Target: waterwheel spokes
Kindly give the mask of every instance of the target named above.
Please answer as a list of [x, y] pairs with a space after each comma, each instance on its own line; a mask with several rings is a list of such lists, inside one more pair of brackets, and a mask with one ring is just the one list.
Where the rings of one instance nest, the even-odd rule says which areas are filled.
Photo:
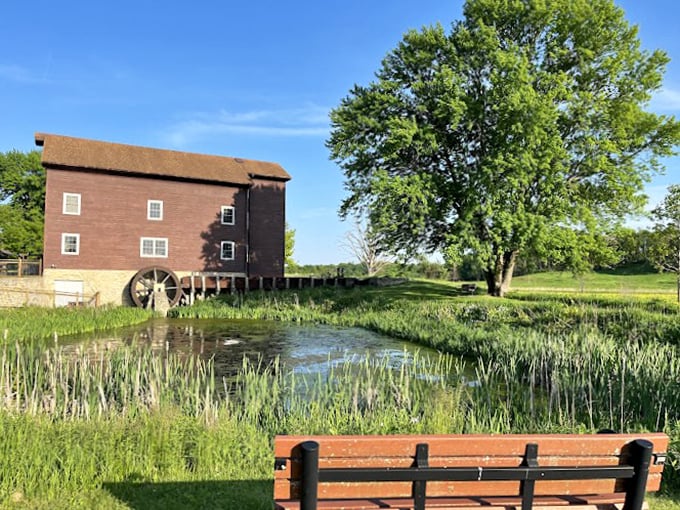
[[141, 308], [149, 308], [153, 304], [154, 292], [158, 289], [164, 291], [170, 306], [176, 305], [179, 301], [182, 295], [179, 278], [170, 270], [166, 268], [158, 266], [151, 266], [138, 271], [132, 279], [130, 286], [130, 295], [135, 305]]

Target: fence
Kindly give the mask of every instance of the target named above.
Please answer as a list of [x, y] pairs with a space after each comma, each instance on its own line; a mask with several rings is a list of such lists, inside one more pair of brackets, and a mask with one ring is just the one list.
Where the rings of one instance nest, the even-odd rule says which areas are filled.
[[321, 278], [312, 276], [302, 277], [248, 277], [232, 273], [210, 272], [192, 272], [190, 276], [181, 277], [180, 285], [183, 291], [188, 297], [188, 304], [194, 303], [197, 293], [204, 297], [208, 295], [219, 294], [222, 290], [231, 293], [237, 292], [241, 293], [256, 290], [270, 290], [298, 289], [331, 286], [350, 287], [369, 283], [353, 278], [338, 277], [330, 278]]
[[42, 260], [10, 259], [0, 260], [0, 276], [22, 277], [31, 276], [40, 276], [42, 273]]
[[101, 299], [99, 292], [92, 294], [71, 293], [65, 292], [58, 292], [28, 287], [4, 287], [0, 289], [0, 308], [12, 308], [28, 306], [51, 307], [99, 307]]

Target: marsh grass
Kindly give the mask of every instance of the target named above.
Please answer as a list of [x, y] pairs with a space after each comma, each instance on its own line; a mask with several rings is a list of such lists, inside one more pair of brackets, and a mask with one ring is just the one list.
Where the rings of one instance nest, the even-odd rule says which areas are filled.
[[[270, 479], [272, 462], [271, 439], [277, 433], [321, 432], [328, 433], [390, 433], [461, 429], [469, 402], [464, 380], [454, 381], [456, 374], [463, 374], [464, 363], [447, 356], [432, 362], [416, 357], [398, 369], [392, 369], [390, 359], [351, 361], [330, 367], [325, 377], [292, 373], [277, 363], [266, 365], [245, 361], [236, 380], [216, 382], [211, 363], [127, 348], [97, 359], [83, 353], [68, 356], [58, 347], [46, 352], [5, 345], [0, 366], [2, 386], [2, 407], [0, 419], [0, 505], [41, 505], [46, 501], [86, 508], [98, 490], [108, 487], [120, 497], [141, 484], [185, 483], [198, 489], [196, 506], [205, 507], [217, 491], [223, 499], [219, 506], [230, 508], [262, 508], [271, 503]], [[263, 490], [239, 492], [238, 487], [249, 487], [254, 483]]]
[[[487, 421], [502, 419], [516, 427], [574, 427], [660, 430], [680, 417], [680, 377], [678, 351], [680, 340], [680, 318], [677, 305], [655, 299], [555, 295], [538, 300], [523, 295], [521, 299], [494, 299], [448, 295], [446, 288], [429, 289], [417, 282], [419, 293], [408, 287], [383, 293], [368, 289], [320, 289], [283, 293], [255, 293], [245, 297], [226, 297], [176, 311], [182, 316], [314, 321], [346, 326], [359, 326], [394, 337], [422, 344], [478, 363], [481, 378], [492, 377], [495, 383], [481, 385], [483, 389], [506, 387], [502, 408], [486, 411]], [[495, 400], [483, 395], [475, 401], [478, 407]], [[437, 295], [437, 299], [412, 299], [415, 294], [422, 296]]]
[[34, 307], [26, 307], [14, 309], [0, 309], [0, 343], [18, 341], [22, 343], [50, 339], [56, 335], [60, 336], [106, 330], [141, 323], [152, 317], [152, 312], [138, 308], [124, 307], [78, 308], [58, 308], [54, 309]]
[[[482, 296], [461, 296], [450, 286], [418, 283], [390, 289], [317, 289], [285, 293], [255, 294], [235, 299], [228, 296], [179, 311], [183, 316], [245, 318], [314, 322], [361, 327], [464, 357], [477, 365], [479, 384], [466, 393], [473, 410], [465, 414], [463, 431], [583, 431], [604, 428], [624, 431], [647, 430], [665, 430], [675, 436], [680, 415], [680, 378], [678, 352], [680, 340], [680, 317], [678, 305], [664, 298], [557, 293], [535, 295], [517, 292], [504, 299], [493, 299]], [[665, 487], [678, 487], [677, 464], [672, 463]], [[678, 441], [673, 439], [672, 459], [677, 459]]]
[[671, 457], [664, 478], [664, 496], [652, 500], [652, 508], [674, 508], [680, 485], [678, 466], [680, 446], [680, 376], [678, 307], [665, 301], [616, 297], [553, 295], [537, 300], [528, 295], [493, 300], [482, 296], [461, 297], [448, 287], [420, 283], [393, 289], [323, 289], [228, 296], [173, 311], [176, 316], [207, 318], [248, 318], [311, 322], [362, 327], [439, 349], [441, 356], [427, 359], [417, 357], [395, 370], [388, 359], [370, 359], [329, 366], [322, 376], [291, 372], [276, 362], [270, 365], [246, 360], [235, 380], [216, 380], [211, 362], [130, 348], [107, 352], [66, 352], [58, 346], [48, 349], [25, 344], [12, 335], [0, 351], [0, 506], [14, 508], [147, 508], [184, 507], [270, 508], [272, 467], [271, 439], [276, 433], [443, 433], [590, 432], [604, 427], [624, 431], [664, 430], [672, 436]]
[[[447, 355], [427, 359], [416, 356], [396, 369], [389, 358], [359, 360], [329, 366], [324, 375], [292, 373], [276, 362], [269, 365], [246, 360], [234, 381], [216, 381], [211, 362], [127, 347], [98, 358], [86, 352], [68, 356], [58, 347], [45, 351], [5, 345], [0, 366], [2, 397], [0, 452], [0, 505], [18, 498], [23, 503], [68, 500], [72, 507], [86, 507], [95, 492], [107, 487], [124, 501], [128, 490], [144, 492], [142, 485], [185, 484], [204, 507], [216, 491], [236, 508], [265, 508], [272, 495], [266, 482], [271, 478], [271, 438], [278, 433], [319, 433], [342, 434], [560, 432], [591, 431], [599, 428], [656, 429], [656, 421], [675, 435], [676, 428], [678, 387], [660, 382], [668, 377], [680, 380], [677, 360], [669, 345], [664, 353], [669, 369], [658, 376], [644, 367], [655, 359], [615, 364], [612, 344], [600, 348], [596, 338], [581, 339], [581, 358], [575, 362], [565, 355], [560, 360], [549, 354], [559, 348], [535, 338], [524, 339], [537, 356], [517, 355], [509, 345], [505, 360], [480, 362], [472, 381], [463, 359]], [[574, 377], [574, 367], [590, 365], [590, 376]], [[239, 492], [238, 487], [250, 487], [253, 482], [260, 490]], [[533, 360], [525, 370], [524, 358]]]

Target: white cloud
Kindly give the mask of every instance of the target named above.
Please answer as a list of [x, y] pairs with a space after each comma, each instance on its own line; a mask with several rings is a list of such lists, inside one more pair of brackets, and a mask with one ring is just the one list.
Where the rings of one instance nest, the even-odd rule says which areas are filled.
[[169, 127], [162, 135], [171, 146], [182, 147], [207, 136], [231, 134], [278, 137], [326, 137], [329, 131], [328, 113], [329, 109], [314, 105], [309, 105], [302, 108], [274, 110], [259, 110], [240, 112], [221, 111], [213, 114], [205, 113], [198, 113]]

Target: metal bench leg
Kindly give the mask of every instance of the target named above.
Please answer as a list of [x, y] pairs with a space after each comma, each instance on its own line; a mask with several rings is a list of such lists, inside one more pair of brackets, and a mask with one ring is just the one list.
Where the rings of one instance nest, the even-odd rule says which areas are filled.
[[647, 440], [639, 439], [630, 444], [631, 456], [630, 464], [635, 468], [635, 476], [629, 480], [623, 510], [641, 510], [644, 500], [653, 448], [653, 444]]
[[314, 441], [305, 441], [300, 445], [301, 451], [302, 468], [301, 485], [300, 510], [316, 510], [318, 498], [319, 467], [319, 444]]

